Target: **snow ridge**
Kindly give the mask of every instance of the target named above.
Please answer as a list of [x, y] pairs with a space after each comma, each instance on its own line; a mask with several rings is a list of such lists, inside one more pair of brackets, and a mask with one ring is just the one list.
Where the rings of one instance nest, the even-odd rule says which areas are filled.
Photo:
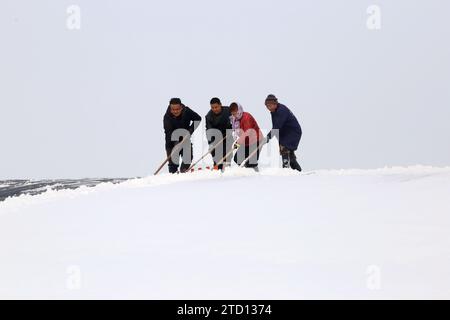
[[437, 167], [417, 165], [405, 167], [387, 167], [375, 169], [337, 169], [319, 170], [300, 173], [289, 169], [273, 168], [267, 168], [257, 172], [244, 168], [230, 168], [224, 172], [208, 170], [179, 175], [165, 174], [132, 179], [119, 183], [111, 183], [113, 182], [102, 183], [94, 187], [83, 186], [74, 190], [69, 189], [59, 190], [55, 190], [49, 189], [44, 193], [37, 195], [23, 195], [6, 199], [0, 203], [0, 214], [5, 211], [16, 211], [28, 206], [57, 200], [63, 198], [74, 198], [100, 192], [107, 192], [108, 190], [142, 188], [155, 187], [159, 186], [185, 182], [192, 182], [217, 179], [228, 179], [248, 177], [277, 177], [300, 176], [308, 177], [309, 176], [356, 176], [360, 175], [369, 176], [390, 176], [401, 175], [424, 176], [440, 174], [446, 174], [450, 175], [450, 167]]

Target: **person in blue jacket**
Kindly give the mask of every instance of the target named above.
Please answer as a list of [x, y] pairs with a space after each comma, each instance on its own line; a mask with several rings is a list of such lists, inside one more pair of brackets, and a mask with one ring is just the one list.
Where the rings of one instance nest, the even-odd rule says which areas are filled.
[[302, 134], [302, 129], [297, 119], [290, 109], [284, 105], [279, 103], [277, 97], [271, 94], [265, 99], [265, 104], [267, 108], [271, 113], [273, 128], [266, 138], [266, 143], [278, 132], [278, 137], [280, 148], [280, 153], [282, 158], [283, 168], [291, 168], [295, 170], [302, 171], [301, 167], [297, 161], [295, 152], [298, 148]]

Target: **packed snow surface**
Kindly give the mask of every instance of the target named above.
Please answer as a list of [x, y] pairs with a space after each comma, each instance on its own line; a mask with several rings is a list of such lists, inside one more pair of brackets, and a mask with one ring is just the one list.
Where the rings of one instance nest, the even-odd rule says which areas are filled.
[[199, 172], [180, 175], [163, 175], [131, 180], [118, 184], [104, 183], [92, 188], [84, 187], [74, 190], [51, 190], [39, 195], [23, 195], [0, 202], [0, 298], [71, 298], [180, 299], [225, 299], [404, 298], [450, 298], [450, 168], [415, 167], [372, 170], [335, 170], [298, 173], [290, 170], [266, 169], [259, 173], [244, 169], [231, 169], [226, 172]]

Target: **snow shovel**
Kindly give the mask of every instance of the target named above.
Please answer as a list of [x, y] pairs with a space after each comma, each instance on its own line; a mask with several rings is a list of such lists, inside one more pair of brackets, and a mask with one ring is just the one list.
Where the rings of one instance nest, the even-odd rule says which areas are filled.
[[264, 138], [264, 142], [261, 143], [254, 151], [250, 153], [248, 157], [241, 163], [240, 168], [245, 167], [245, 165], [256, 153], [260, 151], [265, 144], [267, 144], [266, 138], [265, 140]]
[[169, 161], [173, 155], [176, 149], [183, 144], [190, 135], [191, 134], [188, 134], [184, 136], [181, 142], [176, 145], [175, 146], [170, 154], [166, 159], [160, 166], [156, 171], [154, 174], [155, 175], [157, 175]]
[[[220, 165], [225, 161], [227, 160], [225, 159], [229, 159], [227, 158], [232, 155], [234, 151], [234, 148], [232, 148], [218, 163], [217, 161], [216, 167]], [[237, 140], [233, 143], [233, 145], [235, 144]]]

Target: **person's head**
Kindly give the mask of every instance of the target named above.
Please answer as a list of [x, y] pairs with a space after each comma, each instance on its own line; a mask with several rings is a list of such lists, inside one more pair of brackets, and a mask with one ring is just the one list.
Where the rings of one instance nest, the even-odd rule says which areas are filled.
[[170, 101], [170, 112], [173, 116], [177, 117], [181, 115], [183, 108], [181, 101], [179, 98], [172, 98]]
[[230, 104], [230, 112], [233, 117], [236, 117], [238, 112], [238, 104], [233, 102], [233, 103]]
[[219, 98], [212, 98], [210, 102], [212, 112], [215, 114], [220, 114], [222, 110], [222, 104]]
[[269, 94], [265, 101], [266, 108], [271, 112], [277, 111], [276, 110], [278, 106], [278, 100], [276, 96], [272, 94]]
[[235, 102], [234, 102], [230, 104], [230, 112], [233, 117], [239, 119], [241, 118], [243, 113], [243, 109], [242, 106]]

